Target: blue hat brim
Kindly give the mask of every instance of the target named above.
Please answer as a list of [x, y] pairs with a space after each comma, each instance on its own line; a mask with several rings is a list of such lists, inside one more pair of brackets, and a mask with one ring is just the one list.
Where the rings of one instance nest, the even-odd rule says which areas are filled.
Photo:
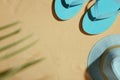
[[100, 59], [100, 58], [106, 49], [112, 46], [119, 45], [120, 45], [120, 34], [115, 34], [107, 36], [100, 40], [94, 45], [89, 54], [88, 59], [88, 71], [90, 75], [93, 80], [104, 80], [104, 79], [100, 71], [99, 65]]
[[82, 7], [85, 1], [80, 5], [69, 8], [66, 8], [63, 3], [63, 0], [55, 0], [55, 2], [54, 6], [55, 12], [59, 19], [63, 20], [67, 20], [71, 18], [77, 14]]

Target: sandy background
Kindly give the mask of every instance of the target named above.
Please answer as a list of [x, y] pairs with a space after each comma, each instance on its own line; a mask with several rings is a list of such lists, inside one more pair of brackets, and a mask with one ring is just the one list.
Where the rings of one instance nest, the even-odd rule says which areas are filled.
[[81, 24], [83, 14], [84, 14], [87, 3], [83, 6], [82, 10], [73, 18], [69, 20], [65, 21], [60, 21], [56, 18], [54, 13], [53, 6], [54, 0], [0, 0], [0, 26], [2, 26], [16, 21], [20, 21], [20, 24], [17, 25], [8, 29], [1, 31], [0, 32], [0, 36], [5, 35], [19, 28], [21, 29], [21, 32], [18, 34], [4, 40], [0, 41], [0, 47], [1, 47], [8, 44], [13, 42], [23, 37], [32, 33], [33, 35], [31, 38], [18, 45], [6, 50], [6, 51], [2, 52], [0, 55], [1, 56], [20, 48], [21, 47], [35, 40], [39, 39], [38, 43], [29, 49], [13, 57], [0, 62], [0, 71], [4, 70], [11, 67], [21, 64], [32, 59], [39, 58], [37, 57], [45, 58], [45, 60], [29, 68], [22, 71], [11, 78], [11, 80], [90, 80], [86, 72], [87, 64], [87, 59], [89, 52], [91, 48], [98, 40], [107, 35], [118, 33], [120, 33], [120, 16], [118, 16], [116, 20], [109, 30], [103, 33], [98, 35], [88, 35], [84, 33], [81, 29]]

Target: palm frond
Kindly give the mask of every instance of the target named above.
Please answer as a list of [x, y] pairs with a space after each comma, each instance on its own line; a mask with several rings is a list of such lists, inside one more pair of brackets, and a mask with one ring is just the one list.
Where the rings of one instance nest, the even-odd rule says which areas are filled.
[[7, 45], [2, 47], [1, 49], [0, 47], [0, 52], [1, 52], [10, 48], [22, 42], [27, 39], [29, 39], [32, 35], [33, 34], [29, 35], [17, 41]]
[[[23, 70], [37, 63], [42, 61], [43, 59], [44, 58], [40, 58], [38, 59], [29, 61], [26, 63], [19, 65], [15, 67], [10, 68], [4, 71], [0, 72], [0, 80], [8, 80], [13, 76]], [[28, 49], [34, 45], [39, 41], [37, 40], [35, 41], [34, 41], [30, 43], [27, 45], [26, 45], [19, 49], [10, 53], [6, 54], [5, 55], [0, 57], [0, 61], [10, 58], [18, 54], [19, 54]], [[32, 36], [32, 34], [28, 35], [22, 38], [23, 39], [18, 39], [18, 40], [12, 43], [6, 45], [0, 48], [0, 53], [7, 50], [8, 49], [9, 49], [18, 45], [19, 44], [20, 44], [24, 41], [31, 38]], [[1, 41], [10, 37], [12, 37], [17, 34], [20, 33], [21, 29], [21, 28], [18, 29], [6, 35], [4, 35], [0, 37], [0, 41]], [[19, 21], [15, 21], [17, 22], [14, 22], [10, 24], [0, 27], [0, 31], [7, 29], [11, 27], [11, 28], [19, 23]]]
[[13, 27], [19, 23], [21, 22], [17, 21], [15, 22], [10, 24], [4, 25], [6, 26], [1, 26], [0, 29], [0, 31], [8, 28]]
[[26, 50], [27, 49], [28, 49], [34, 45], [37, 41], [35, 41], [30, 44], [26, 46], [25, 46], [22, 48], [11, 53], [5, 55], [1, 57], [0, 56], [0, 61], [1, 61], [8, 58], [15, 56], [13, 55], [17, 55], [17, 54], [22, 52]]
[[14, 75], [27, 68], [33, 65], [38, 63], [39, 62], [43, 61], [45, 59], [43, 58], [38, 58], [40, 59], [30, 61], [24, 64], [17, 66], [13, 68], [8, 69], [2, 72], [0, 72], [0, 80], [7, 80]]
[[19, 33], [21, 30], [22, 29], [19, 29], [13, 32], [8, 34], [1, 37], [0, 36], [0, 41], [12, 36]]

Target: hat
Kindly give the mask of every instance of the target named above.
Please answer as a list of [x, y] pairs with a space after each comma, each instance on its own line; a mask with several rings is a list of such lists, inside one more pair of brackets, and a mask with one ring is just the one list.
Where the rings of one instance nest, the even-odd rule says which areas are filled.
[[76, 15], [86, 1], [87, 0], [55, 0], [55, 5], [54, 3], [55, 11], [55, 12], [59, 19], [64, 20], [70, 19], [71, 18]]
[[90, 75], [93, 80], [120, 80], [120, 34], [112, 34], [114, 35], [110, 35], [106, 37], [105, 37], [97, 42], [93, 47], [90, 52], [88, 59], [88, 71]]

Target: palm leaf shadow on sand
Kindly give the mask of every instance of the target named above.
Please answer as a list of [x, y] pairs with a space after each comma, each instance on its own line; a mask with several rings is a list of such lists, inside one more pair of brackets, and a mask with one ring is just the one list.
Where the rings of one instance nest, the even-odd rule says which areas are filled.
[[31, 66], [38, 63], [39, 62], [43, 61], [44, 59], [45, 58], [40, 58], [36, 60], [32, 60], [24, 64], [17, 66], [13, 68], [8, 69], [4, 71], [0, 72], [0, 80], [8, 80], [9, 78], [10, 77], [11, 77], [25, 69], [26, 69]]
[[[35, 60], [34, 59], [23, 64], [18, 65], [14, 67], [8, 69], [4, 71], [1, 71], [0, 74], [0, 80], [8, 80], [13, 76], [18, 73], [26, 69], [31, 66], [36, 64], [42, 61], [43, 59], [44, 58], [39, 58]], [[27, 45], [26, 45], [19, 49], [10, 53], [6, 54], [5, 55], [0, 57], [0, 61], [2, 61], [12, 57], [18, 54], [23, 52], [24, 51], [28, 49], [34, 45], [39, 41], [37, 40], [36, 40], [32, 42]], [[22, 42], [32, 37], [32, 34], [28, 35], [27, 36], [22, 38], [23, 39], [19, 39], [18, 41], [5, 45], [7, 46], [2, 46], [0, 49], [0, 53], [7, 50], [8, 49], [9, 49], [18, 45], [18, 44], [22, 44]], [[18, 29], [6, 35], [2, 35], [0, 38], [0, 41], [4, 40], [10, 37], [14, 37], [13, 36], [20, 33], [21, 32], [21, 28]], [[5, 30], [16, 26], [19, 22], [20, 21], [17, 21], [10, 24], [6, 24], [8, 25], [2, 26], [0, 27], [0, 31], [4, 31]]]

